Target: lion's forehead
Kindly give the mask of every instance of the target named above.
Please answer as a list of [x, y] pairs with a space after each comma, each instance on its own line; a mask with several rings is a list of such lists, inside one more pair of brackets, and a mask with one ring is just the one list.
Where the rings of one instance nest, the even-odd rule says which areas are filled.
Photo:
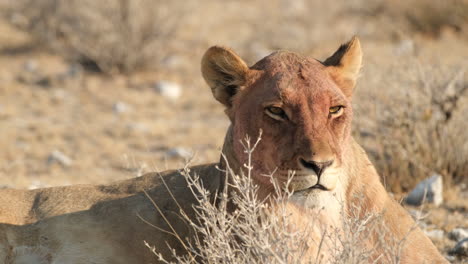
[[273, 75], [279, 74], [286, 78], [318, 79], [323, 79], [326, 75], [326, 67], [320, 62], [316, 60], [300, 56], [295, 53], [283, 51], [279, 51], [281, 52], [276, 52], [264, 58], [252, 67], [253, 69], [262, 70], [270, 73]]
[[263, 83], [266, 91], [279, 96], [285, 100], [289, 99], [296, 103], [298, 98], [309, 99], [325, 99], [340, 96], [341, 92], [327, 72], [325, 66], [317, 60], [305, 58], [291, 52], [280, 51], [282, 52], [276, 52], [258, 62], [253, 68], [263, 72]]

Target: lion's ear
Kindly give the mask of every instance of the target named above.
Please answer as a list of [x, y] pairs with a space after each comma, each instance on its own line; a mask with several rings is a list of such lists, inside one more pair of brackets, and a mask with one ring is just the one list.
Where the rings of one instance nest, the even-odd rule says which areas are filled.
[[356, 81], [358, 77], [361, 66], [362, 60], [362, 53], [359, 40], [357, 37], [353, 37], [350, 41], [340, 46], [338, 50], [330, 57], [323, 62], [330, 74], [334, 79], [338, 85], [342, 90], [346, 96], [351, 97]]
[[232, 97], [244, 86], [246, 79], [246, 75], [249, 69], [245, 62], [237, 55], [232, 51], [230, 49], [218, 46], [213, 46], [206, 51], [201, 62], [201, 69], [203, 77], [212, 90], [213, 95], [216, 99], [227, 107], [231, 107], [232, 103]]

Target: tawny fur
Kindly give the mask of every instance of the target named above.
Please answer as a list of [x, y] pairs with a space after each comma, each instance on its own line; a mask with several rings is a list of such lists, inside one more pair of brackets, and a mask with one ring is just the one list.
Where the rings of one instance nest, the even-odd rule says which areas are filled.
[[[273, 193], [273, 186], [268, 177], [261, 176], [274, 172], [273, 177], [280, 183], [284, 182], [287, 171], [297, 171], [290, 188], [295, 192], [290, 208], [299, 230], [307, 225], [317, 208], [324, 208], [319, 215], [322, 223], [337, 226], [352, 215], [351, 208], [359, 207], [363, 213], [383, 214], [382, 223], [390, 229], [389, 239], [405, 239], [402, 255], [402, 263], [441, 263], [446, 262], [431, 242], [415, 224], [403, 207], [389, 197], [365, 153], [351, 137], [351, 125], [352, 113], [351, 98], [361, 64], [362, 57], [359, 40], [354, 38], [323, 63], [288, 52], [276, 52], [249, 68], [232, 50], [220, 47], [211, 47], [202, 59], [202, 72], [216, 99], [226, 106], [226, 112], [231, 121], [226, 137], [223, 151], [232, 169], [239, 173], [245, 160], [244, 148], [239, 142], [247, 134], [255, 138], [261, 129], [263, 133], [262, 139], [252, 157], [254, 182], [260, 186], [259, 195], [263, 198]], [[0, 189], [0, 262], [17, 263], [25, 259], [39, 258], [43, 263], [148, 263], [156, 261], [155, 257], [144, 245], [145, 240], [169, 260], [171, 255], [168, 245], [183, 253], [183, 243], [195, 235], [180, 215], [183, 210], [191, 219], [195, 219], [193, 208], [197, 203], [184, 178], [177, 170], [160, 173], [151, 173], [134, 179], [98, 186], [82, 185], [31, 190]], [[216, 168], [226, 166], [222, 158], [220, 163], [192, 167], [191, 171], [201, 176], [204, 185], [213, 196], [224, 188], [224, 174]], [[301, 165], [301, 160], [334, 161], [320, 178], [311, 170]], [[265, 112], [270, 105], [284, 109], [285, 118], [277, 118]], [[336, 105], [345, 106], [339, 116], [330, 115], [329, 109]], [[317, 183], [322, 184], [326, 190], [310, 189]], [[317, 253], [317, 248], [311, 244], [310, 257]], [[316, 229], [314, 237], [320, 237], [321, 231]], [[148, 197], [161, 209], [161, 215]], [[330, 260], [325, 249], [325, 259]], [[370, 236], [369, 245], [374, 245]], [[179, 237], [172, 235], [174, 230]]]

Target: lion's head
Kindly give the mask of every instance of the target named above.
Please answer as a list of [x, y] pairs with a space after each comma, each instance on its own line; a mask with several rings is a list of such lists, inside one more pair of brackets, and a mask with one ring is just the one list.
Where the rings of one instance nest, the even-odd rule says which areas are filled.
[[262, 139], [251, 157], [254, 170], [254, 178], [260, 185], [268, 187], [272, 185], [270, 178], [264, 176], [274, 172], [274, 177], [284, 183], [290, 171], [296, 171], [290, 186], [294, 191], [330, 191], [336, 188], [346, 149], [349, 140], [352, 115], [351, 98], [361, 64], [362, 57], [359, 40], [355, 37], [349, 42], [343, 45], [329, 58], [323, 62], [303, 57], [291, 52], [281, 51], [271, 54], [250, 67], [237, 55], [229, 49], [217, 46], [211, 47], [205, 54], [202, 60], [202, 74], [217, 100], [226, 106], [226, 112], [232, 122], [231, 129], [233, 140], [233, 154], [240, 164], [244, 164], [247, 158], [240, 140], [249, 135], [254, 138], [263, 130]]

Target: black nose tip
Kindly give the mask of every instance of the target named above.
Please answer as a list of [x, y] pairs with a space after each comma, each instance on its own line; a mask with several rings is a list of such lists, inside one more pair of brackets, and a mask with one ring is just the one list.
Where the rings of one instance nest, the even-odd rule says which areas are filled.
[[333, 160], [323, 162], [307, 161], [301, 158], [300, 161], [302, 165], [306, 168], [311, 169], [316, 173], [318, 177], [320, 177], [324, 170], [328, 167], [333, 163]]

